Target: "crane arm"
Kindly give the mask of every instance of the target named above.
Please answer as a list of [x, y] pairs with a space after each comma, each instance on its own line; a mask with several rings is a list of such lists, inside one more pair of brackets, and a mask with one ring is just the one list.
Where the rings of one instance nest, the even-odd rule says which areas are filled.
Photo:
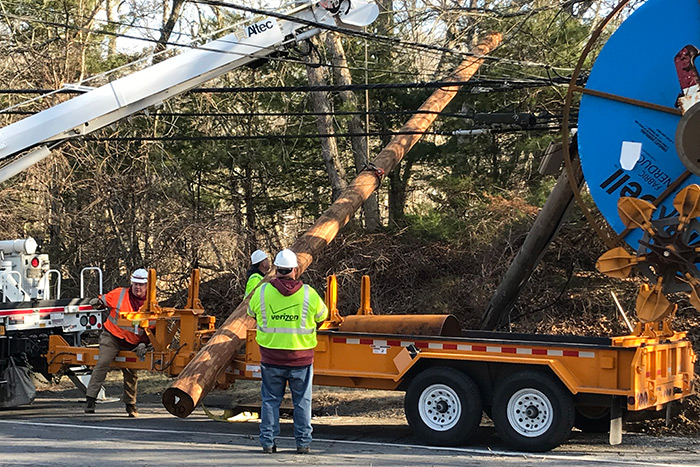
[[[327, 9], [327, 2], [317, 0], [296, 7], [285, 15], [286, 19], [268, 17], [254, 23], [250, 23], [228, 35], [99, 87], [0, 129], [0, 160], [17, 155], [22, 155], [0, 170], [0, 183], [50, 155], [49, 147], [55, 143], [90, 133], [187, 91], [230, 71], [269, 55], [292, 43], [304, 40], [321, 32], [322, 25], [356, 27], [371, 23], [377, 17], [378, 9], [375, 4], [352, 0], [348, 7]], [[321, 27], [309, 26], [310, 21]], [[293, 17], [304, 21], [295, 22]]]

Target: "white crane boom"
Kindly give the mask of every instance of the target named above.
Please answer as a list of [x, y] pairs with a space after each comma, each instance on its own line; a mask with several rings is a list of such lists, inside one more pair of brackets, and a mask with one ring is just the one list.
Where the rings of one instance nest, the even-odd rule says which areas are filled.
[[[301, 41], [322, 32], [319, 27], [309, 26], [309, 22], [325, 25], [353, 28], [369, 24], [379, 15], [375, 4], [357, 0], [348, 1], [348, 7], [334, 8], [335, 14], [322, 7], [325, 3], [317, 0], [296, 7], [284, 15], [291, 19], [278, 19], [271, 17], [246, 25], [233, 33], [99, 87], [0, 129], [0, 160], [29, 151], [0, 169], [0, 183], [50, 155], [49, 144], [85, 135], [187, 91], [234, 69], [265, 57], [291, 43]], [[303, 20], [296, 23], [291, 17]]]

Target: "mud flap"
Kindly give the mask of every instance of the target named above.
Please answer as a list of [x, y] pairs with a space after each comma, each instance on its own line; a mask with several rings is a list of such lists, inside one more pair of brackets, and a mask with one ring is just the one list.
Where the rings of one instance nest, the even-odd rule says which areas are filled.
[[612, 399], [610, 418], [609, 445], [618, 445], [622, 443], [623, 408], [622, 405], [625, 399], [615, 395]]

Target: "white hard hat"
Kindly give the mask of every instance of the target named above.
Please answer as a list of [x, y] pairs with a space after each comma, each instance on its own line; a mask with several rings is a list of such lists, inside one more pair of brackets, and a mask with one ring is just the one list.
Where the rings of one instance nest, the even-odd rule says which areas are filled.
[[146, 269], [140, 268], [134, 271], [131, 276], [131, 282], [133, 283], [142, 284], [146, 284], [148, 279], [148, 273]]
[[286, 269], [290, 269], [298, 267], [297, 258], [296, 254], [292, 251], [288, 249], [284, 249], [278, 253], [275, 258], [274, 265], [280, 268]]
[[251, 255], [251, 263], [253, 264], [257, 264], [265, 260], [266, 259], [268, 259], [267, 254], [263, 251], [258, 249], [254, 251]]

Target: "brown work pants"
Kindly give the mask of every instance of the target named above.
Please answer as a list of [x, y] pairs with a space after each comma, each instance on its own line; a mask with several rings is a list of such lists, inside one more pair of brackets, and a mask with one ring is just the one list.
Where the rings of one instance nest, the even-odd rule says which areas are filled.
[[[110, 366], [120, 350], [120, 341], [104, 329], [100, 334], [99, 343], [99, 357], [98, 362], [93, 369], [88, 387], [86, 393], [87, 397], [97, 398], [96, 397], [105, 379]], [[136, 404], [137, 386], [138, 380], [137, 371], [133, 369], [122, 368], [124, 383], [124, 387], [123, 400], [125, 404]]]

